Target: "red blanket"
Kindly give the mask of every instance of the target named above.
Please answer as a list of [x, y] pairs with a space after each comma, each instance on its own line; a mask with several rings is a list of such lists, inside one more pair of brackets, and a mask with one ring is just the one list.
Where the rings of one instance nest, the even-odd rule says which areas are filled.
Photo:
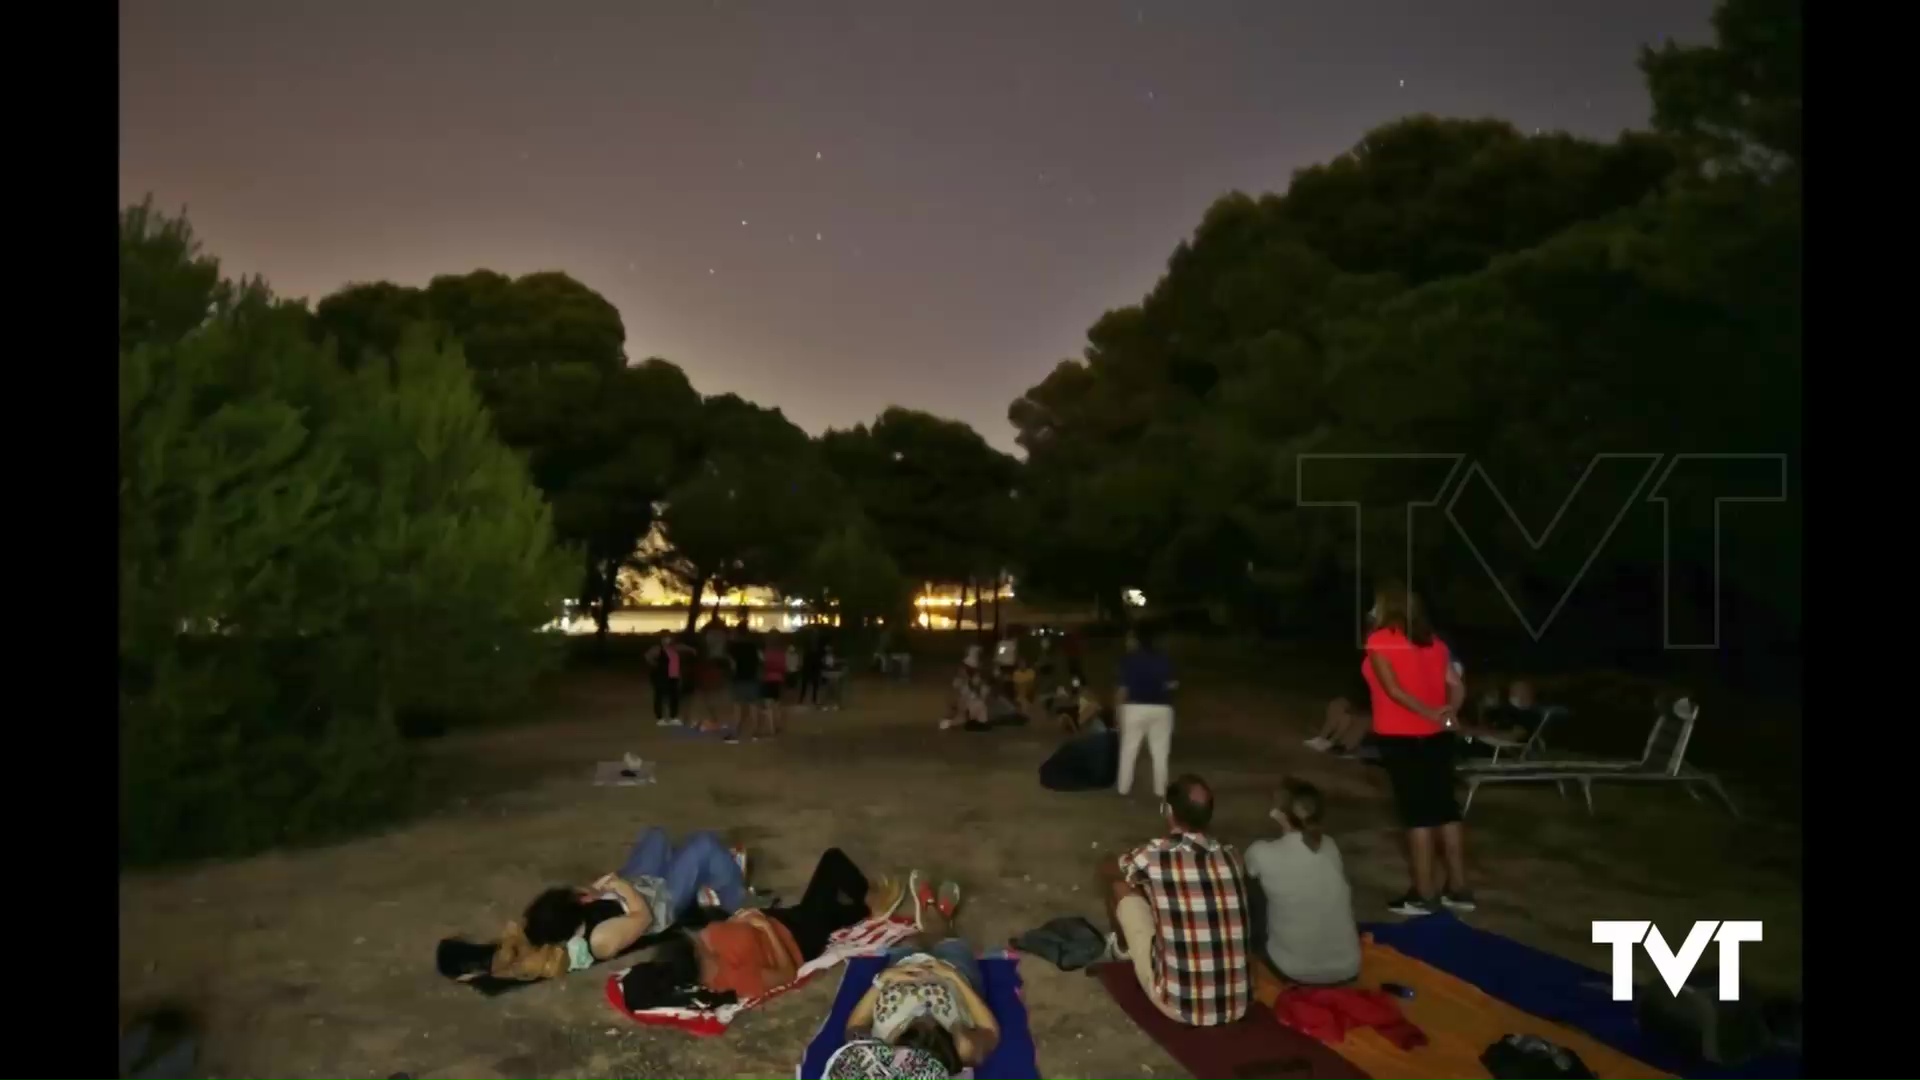
[[1284, 1025], [1330, 1045], [1342, 1043], [1349, 1031], [1356, 1028], [1373, 1028], [1402, 1050], [1411, 1050], [1426, 1044], [1428, 1040], [1423, 1032], [1403, 1017], [1395, 1000], [1380, 990], [1341, 987], [1329, 988], [1292, 987], [1281, 992], [1274, 1004], [1274, 1016]]

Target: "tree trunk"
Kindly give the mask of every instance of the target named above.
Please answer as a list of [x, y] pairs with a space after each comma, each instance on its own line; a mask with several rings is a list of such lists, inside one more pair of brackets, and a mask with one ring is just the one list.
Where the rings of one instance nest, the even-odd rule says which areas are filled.
[[984, 637], [985, 630], [984, 609], [984, 599], [981, 592], [980, 580], [976, 577], [970, 577], [973, 591], [975, 630], [976, 635]]
[[1004, 576], [996, 570], [994, 581], [995, 594], [993, 600], [993, 623], [994, 637], [997, 641], [1001, 636], [1001, 595]]
[[706, 575], [701, 575], [696, 580], [691, 592], [687, 613], [686, 633], [691, 634], [697, 630], [702, 598], [707, 579]]

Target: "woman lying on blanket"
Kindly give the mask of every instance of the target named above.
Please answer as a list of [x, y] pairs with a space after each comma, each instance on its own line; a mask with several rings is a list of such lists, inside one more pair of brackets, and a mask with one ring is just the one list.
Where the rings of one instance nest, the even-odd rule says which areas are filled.
[[911, 884], [916, 904], [916, 924], [922, 931], [887, 950], [884, 968], [849, 1016], [845, 1043], [829, 1060], [822, 1075], [829, 1080], [873, 1080], [877, 1078], [951, 1078], [985, 1060], [999, 1042], [999, 1024], [984, 1001], [980, 971], [972, 947], [955, 933], [954, 921], [961, 898], [959, 885], [948, 881], [935, 894], [914, 871]]
[[748, 1001], [795, 980], [800, 967], [822, 956], [832, 934], [873, 917], [889, 917], [906, 894], [899, 881], [885, 878], [871, 883], [839, 848], [831, 848], [822, 855], [799, 903], [743, 912], [679, 932], [670, 932], [641, 942], [653, 946], [652, 957], [626, 974], [621, 989], [631, 1009], [724, 1002], [728, 994], [738, 1001]]
[[689, 834], [676, 851], [664, 831], [654, 826], [641, 834], [619, 873], [606, 875], [584, 888], [557, 887], [542, 892], [526, 909], [523, 923], [510, 928], [494, 958], [494, 975], [514, 978], [510, 971], [528, 972], [517, 977], [551, 977], [582, 969], [630, 950], [646, 935], [667, 930], [696, 903], [703, 890], [711, 890], [720, 907], [729, 911], [742, 907], [748, 897], [742, 867], [732, 851], [711, 831]]

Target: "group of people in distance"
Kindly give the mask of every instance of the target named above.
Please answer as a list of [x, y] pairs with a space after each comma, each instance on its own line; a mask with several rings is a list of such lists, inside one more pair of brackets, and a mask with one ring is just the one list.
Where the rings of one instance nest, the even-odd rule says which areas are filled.
[[[549, 978], [633, 952], [637, 961], [620, 983], [629, 1008], [710, 1005], [752, 999], [795, 979], [802, 966], [824, 955], [833, 933], [911, 907], [916, 933], [887, 952], [885, 968], [857, 1004], [826, 1076], [952, 1077], [983, 1060], [997, 1044], [999, 1028], [985, 1002], [974, 949], [954, 930], [963, 890], [919, 872], [871, 878], [837, 847], [823, 852], [798, 903], [776, 904], [747, 888], [744, 856], [711, 833], [690, 834], [676, 847], [659, 828], [640, 835], [622, 868], [585, 886], [552, 888], [536, 897], [493, 953], [492, 975], [510, 978]], [[1197, 1027], [1231, 1023], [1245, 1015], [1252, 997], [1255, 965], [1266, 964], [1282, 981], [1307, 987], [1347, 984], [1361, 972], [1360, 941], [1340, 848], [1326, 830], [1326, 799], [1312, 783], [1283, 778], [1267, 814], [1280, 834], [1249, 844], [1244, 855], [1208, 833], [1216, 812], [1215, 792], [1196, 774], [1167, 777], [1177, 682], [1172, 664], [1143, 628], [1130, 634], [1114, 699], [1121, 756], [1118, 792], [1128, 794], [1144, 746], [1166, 833], [1098, 866], [1110, 926], [1109, 959], [1128, 962], [1147, 997], [1165, 1016]], [[1391, 908], [1406, 915], [1474, 907], [1464, 868], [1464, 835], [1453, 791], [1454, 732], [1465, 691], [1461, 672], [1410, 590], [1390, 582], [1377, 589], [1360, 673], [1368, 688], [1368, 736], [1379, 751], [1406, 835], [1411, 885]], [[709, 651], [695, 656], [666, 634], [648, 653], [655, 671], [676, 680], [691, 662], [735, 689], [736, 733], [748, 725], [748, 709], [779, 699], [792, 665], [768, 659], [786, 646], [776, 634], [763, 643], [742, 629], [709, 626]], [[996, 681], [1011, 686], [1023, 663], [1016, 650], [1005, 664], [995, 650]], [[982, 657], [975, 651], [962, 671], [978, 676]]]
[[779, 735], [787, 702], [820, 710], [837, 710], [844, 700], [845, 662], [823, 630], [817, 629], [795, 635], [753, 632], [745, 621], [731, 628], [716, 616], [704, 628], [698, 648], [663, 630], [645, 654], [652, 685], [654, 717], [659, 726], [684, 726], [682, 711], [689, 681], [696, 689], [703, 731], [722, 733], [726, 742]]

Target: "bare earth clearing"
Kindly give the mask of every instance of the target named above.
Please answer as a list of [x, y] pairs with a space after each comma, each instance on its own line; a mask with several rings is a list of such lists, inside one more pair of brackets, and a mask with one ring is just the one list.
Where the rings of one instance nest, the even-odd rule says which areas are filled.
[[[1099, 918], [1090, 883], [1092, 861], [1152, 835], [1158, 822], [1144, 766], [1133, 796], [1049, 794], [1034, 771], [1057, 740], [1050, 727], [977, 735], [935, 732], [946, 672], [925, 671], [909, 686], [856, 681], [848, 710], [835, 714], [793, 713], [789, 733], [777, 742], [729, 747], [654, 728], [642, 679], [600, 672], [572, 677], [550, 723], [447, 737], [431, 747], [434, 766], [465, 794], [439, 813], [376, 838], [170, 873], [122, 877], [120, 993], [125, 1009], [164, 999], [192, 1004], [207, 1018], [206, 1076], [521, 1077], [788, 1077], [833, 997], [834, 974], [743, 1017], [726, 1036], [709, 1040], [639, 1026], [613, 1012], [602, 996], [607, 967], [491, 1000], [437, 977], [430, 954], [440, 936], [493, 933], [545, 884], [584, 881], [616, 867], [641, 827], [715, 828], [752, 851], [752, 880], [794, 899], [820, 850], [838, 844], [871, 873], [920, 865], [960, 880], [970, 889], [961, 929], [987, 947], [1060, 913]], [[1598, 789], [1593, 819], [1549, 789], [1484, 790], [1470, 820], [1470, 857], [1482, 906], [1471, 921], [1605, 970], [1607, 957], [1588, 941], [1591, 918], [1652, 918], [1676, 943], [1695, 919], [1764, 919], [1767, 940], [1743, 953], [1749, 979], [1797, 989], [1801, 963], [1798, 828], [1736, 777], [1730, 786], [1748, 814], [1741, 822], [1676, 790]], [[1298, 745], [1317, 725], [1323, 701], [1189, 682], [1174, 741], [1173, 768], [1204, 774], [1220, 793], [1219, 835], [1240, 844], [1261, 836], [1272, 782], [1290, 769], [1327, 789], [1362, 919], [1389, 918], [1381, 905], [1405, 884], [1383, 777], [1369, 767], [1316, 755]], [[1029, 958], [1022, 967], [1043, 1076], [1180, 1076], [1180, 1067], [1128, 1023], [1091, 980]], [[654, 787], [591, 787], [592, 764], [626, 749], [661, 763]], [[1619, 721], [1645, 732], [1639, 714]]]

